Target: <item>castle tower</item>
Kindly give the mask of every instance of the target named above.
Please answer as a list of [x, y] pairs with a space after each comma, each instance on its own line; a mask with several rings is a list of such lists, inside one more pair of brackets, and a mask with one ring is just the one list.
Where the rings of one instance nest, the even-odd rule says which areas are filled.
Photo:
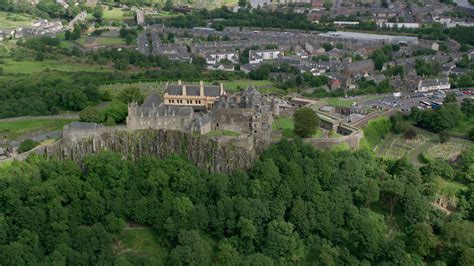
[[273, 115], [274, 117], [279, 116], [280, 112], [280, 111], [279, 107], [280, 109], [279, 103], [277, 99], [272, 99], [272, 109]]

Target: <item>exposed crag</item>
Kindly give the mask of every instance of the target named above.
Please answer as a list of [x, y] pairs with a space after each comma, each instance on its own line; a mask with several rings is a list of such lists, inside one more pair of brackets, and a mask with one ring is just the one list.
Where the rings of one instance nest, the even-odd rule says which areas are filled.
[[262, 147], [245, 148], [240, 145], [236, 145], [231, 141], [222, 141], [200, 136], [194, 136], [190, 134], [178, 131], [148, 129], [144, 130], [127, 131], [129, 130], [106, 132], [100, 135], [75, 141], [62, 140], [55, 145], [47, 148], [45, 152], [47, 157], [52, 158], [66, 159], [67, 158], [79, 161], [83, 159], [86, 155], [103, 151], [108, 150], [121, 153], [125, 158], [129, 158], [133, 160], [145, 155], [151, 155], [159, 158], [163, 158], [171, 154], [180, 154], [185, 156], [189, 160], [195, 163], [200, 168], [212, 172], [230, 173], [238, 169], [247, 169], [252, 166], [258, 155], [258, 152]]

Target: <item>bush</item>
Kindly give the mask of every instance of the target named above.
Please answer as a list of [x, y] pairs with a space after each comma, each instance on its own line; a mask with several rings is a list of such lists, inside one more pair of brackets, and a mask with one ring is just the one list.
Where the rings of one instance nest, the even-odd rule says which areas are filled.
[[115, 120], [110, 116], [108, 116], [107, 119], [104, 124], [106, 126], [115, 126], [116, 124]]
[[405, 133], [405, 139], [414, 139], [417, 135], [417, 133], [415, 129], [413, 128], [409, 128]]
[[40, 144], [38, 143], [40, 142], [35, 141], [31, 139], [26, 139], [19, 145], [18, 152], [19, 153], [23, 153], [31, 150]]
[[445, 143], [450, 139], [450, 135], [448, 131], [441, 131], [438, 135], [440, 143]]

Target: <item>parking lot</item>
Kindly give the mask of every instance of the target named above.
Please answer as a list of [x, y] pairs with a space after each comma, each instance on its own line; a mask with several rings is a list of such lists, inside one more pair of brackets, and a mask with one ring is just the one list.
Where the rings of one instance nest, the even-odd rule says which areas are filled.
[[[363, 102], [359, 102], [359, 106], [370, 106], [375, 108], [390, 109], [394, 108], [405, 112], [409, 111], [412, 107], [417, 106], [424, 107], [419, 103], [422, 101], [429, 103], [436, 102], [440, 102], [442, 103], [446, 93], [448, 93], [444, 91], [437, 91], [433, 92], [427, 92], [423, 93], [419, 92], [401, 93], [402, 96], [396, 97], [392, 94], [386, 95], [381, 99], [368, 100]], [[471, 89], [465, 92], [457, 90], [451, 90], [448, 92], [454, 92], [456, 95], [459, 102], [463, 101], [464, 98], [474, 97], [474, 89]]]

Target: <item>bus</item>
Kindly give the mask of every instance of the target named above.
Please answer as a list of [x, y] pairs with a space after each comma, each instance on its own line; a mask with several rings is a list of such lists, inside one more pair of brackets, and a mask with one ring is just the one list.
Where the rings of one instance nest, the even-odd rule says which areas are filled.
[[433, 101], [431, 102], [431, 106], [434, 110], [435, 109], [439, 108], [444, 104], [439, 102]]
[[425, 101], [420, 100], [420, 104], [425, 107], [427, 107], [431, 106], [431, 104]]

